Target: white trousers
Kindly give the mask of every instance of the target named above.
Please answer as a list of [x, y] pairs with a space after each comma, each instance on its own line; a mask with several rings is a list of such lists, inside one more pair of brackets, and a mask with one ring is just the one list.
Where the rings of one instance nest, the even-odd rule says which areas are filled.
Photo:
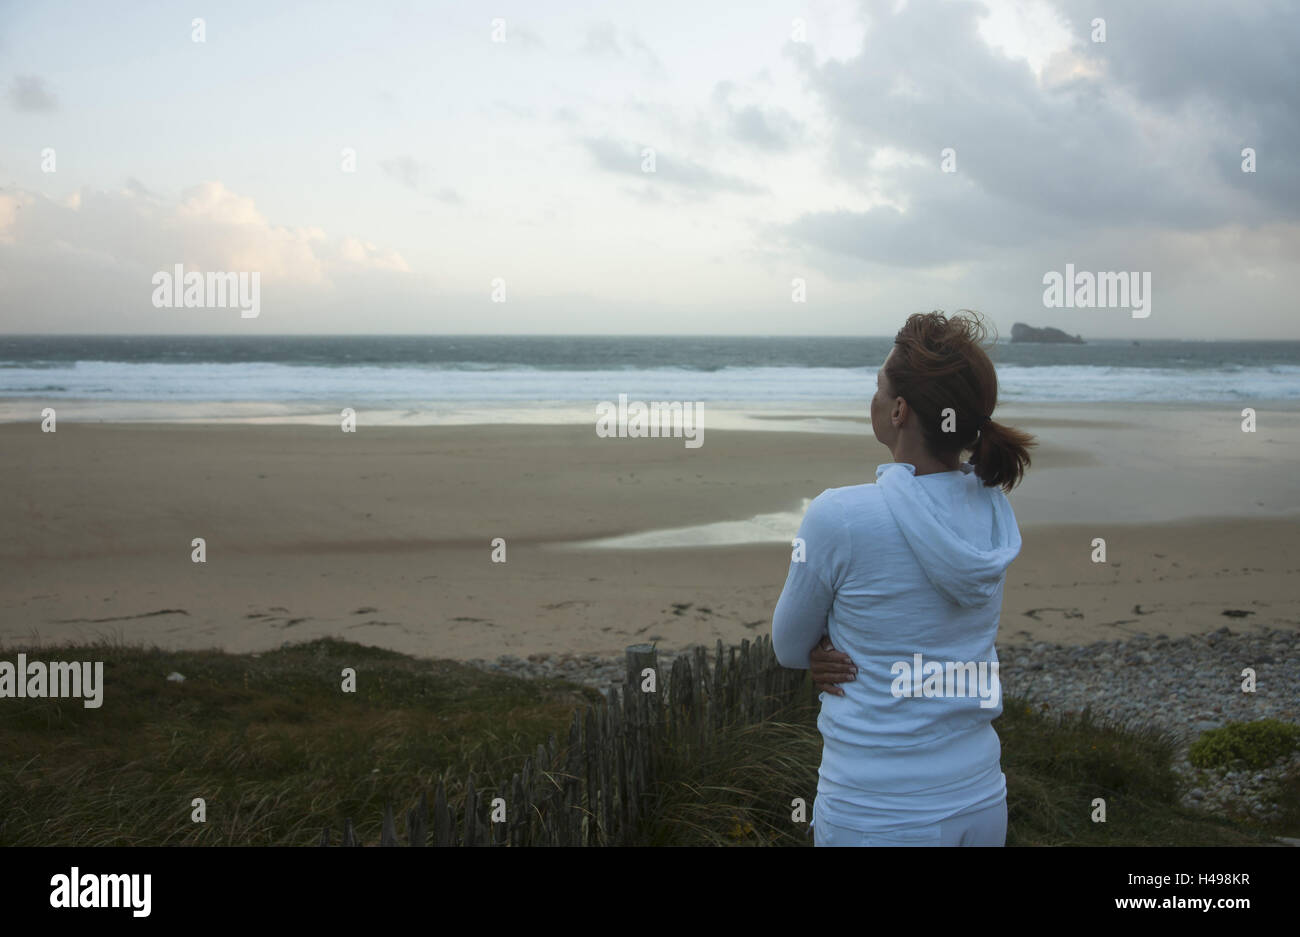
[[820, 816], [816, 817], [814, 825], [814, 843], [816, 847], [830, 846], [1005, 846], [1007, 826], [1007, 806], [1005, 799], [998, 804], [983, 810], [952, 817], [931, 826], [880, 832], [864, 832], [837, 826]]

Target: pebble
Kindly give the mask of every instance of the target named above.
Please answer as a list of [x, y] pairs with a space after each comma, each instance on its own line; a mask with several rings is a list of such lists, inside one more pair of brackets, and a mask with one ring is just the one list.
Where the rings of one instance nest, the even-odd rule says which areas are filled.
[[[1279, 817], [1275, 782], [1300, 766], [1300, 750], [1265, 770], [1203, 770], [1190, 765], [1187, 749], [1203, 732], [1229, 723], [1271, 719], [1300, 724], [1300, 632], [1266, 628], [1238, 634], [1225, 627], [1209, 634], [1178, 637], [1140, 635], [1078, 647], [1039, 643], [1000, 649], [1000, 674], [1004, 693], [1047, 704], [1048, 712], [1078, 712], [1088, 705], [1094, 714], [1134, 726], [1145, 723], [1167, 730], [1176, 741], [1173, 769], [1183, 782], [1182, 804], [1211, 812], [1230, 811], [1268, 821]], [[1255, 669], [1256, 692], [1242, 692], [1243, 669]]]

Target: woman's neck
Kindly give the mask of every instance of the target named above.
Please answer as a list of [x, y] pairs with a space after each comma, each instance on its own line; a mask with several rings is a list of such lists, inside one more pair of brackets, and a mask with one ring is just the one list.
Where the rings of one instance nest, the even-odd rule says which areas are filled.
[[959, 470], [959, 454], [955, 454], [945, 461], [937, 458], [926, 452], [913, 452], [904, 446], [900, 446], [891, 452], [895, 462], [907, 463], [914, 466], [916, 476], [955, 471]]

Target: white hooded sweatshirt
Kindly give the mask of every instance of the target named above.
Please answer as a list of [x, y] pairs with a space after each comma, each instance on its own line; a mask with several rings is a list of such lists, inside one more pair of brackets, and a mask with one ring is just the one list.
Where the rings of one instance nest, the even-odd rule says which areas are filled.
[[923, 826], [997, 804], [1005, 795], [1005, 778], [1000, 769], [1000, 742], [990, 722], [1003, 712], [995, 644], [1007, 568], [1021, 549], [1021, 536], [1010, 503], [1001, 489], [983, 486], [968, 462], [955, 471], [917, 476], [908, 462], [878, 465], [876, 483], [826, 490], [811, 503], [799, 532], [805, 552], [793, 554], [788, 577], [773, 617], [773, 648], [782, 666], [808, 669], [810, 651], [825, 633], [859, 668], [856, 680], [838, 684], [845, 696], [822, 693], [818, 724], [824, 743], [814, 815], [851, 829], [878, 831]]

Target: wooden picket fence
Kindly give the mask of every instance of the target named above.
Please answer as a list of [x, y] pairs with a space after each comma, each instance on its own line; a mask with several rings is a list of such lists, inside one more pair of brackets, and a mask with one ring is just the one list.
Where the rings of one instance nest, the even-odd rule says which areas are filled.
[[[659, 676], [656, 650], [650, 645], [633, 645], [626, 650], [627, 672], [623, 686], [613, 686], [603, 704], [575, 712], [565, 745], [558, 748], [554, 734], [528, 758], [503, 791], [479, 790], [471, 771], [461, 804], [449, 803], [442, 782], [435, 792], [431, 813], [426, 792], [406, 815], [407, 840], [412, 846], [493, 845], [622, 845], [630, 842], [645, 814], [666, 745], [685, 755], [708, 748], [721, 731], [765, 720], [806, 695], [812, 703], [817, 694], [805, 671], [780, 667], [768, 636], [725, 649], [719, 639], [712, 665], [703, 646], [673, 660], [666, 685]], [[380, 845], [399, 845], [392, 806], [384, 811]], [[349, 817], [344, 826], [341, 846], [360, 845]], [[319, 845], [330, 846], [331, 832], [326, 827]], [[654, 691], [650, 692], [645, 670], [653, 671]]]

